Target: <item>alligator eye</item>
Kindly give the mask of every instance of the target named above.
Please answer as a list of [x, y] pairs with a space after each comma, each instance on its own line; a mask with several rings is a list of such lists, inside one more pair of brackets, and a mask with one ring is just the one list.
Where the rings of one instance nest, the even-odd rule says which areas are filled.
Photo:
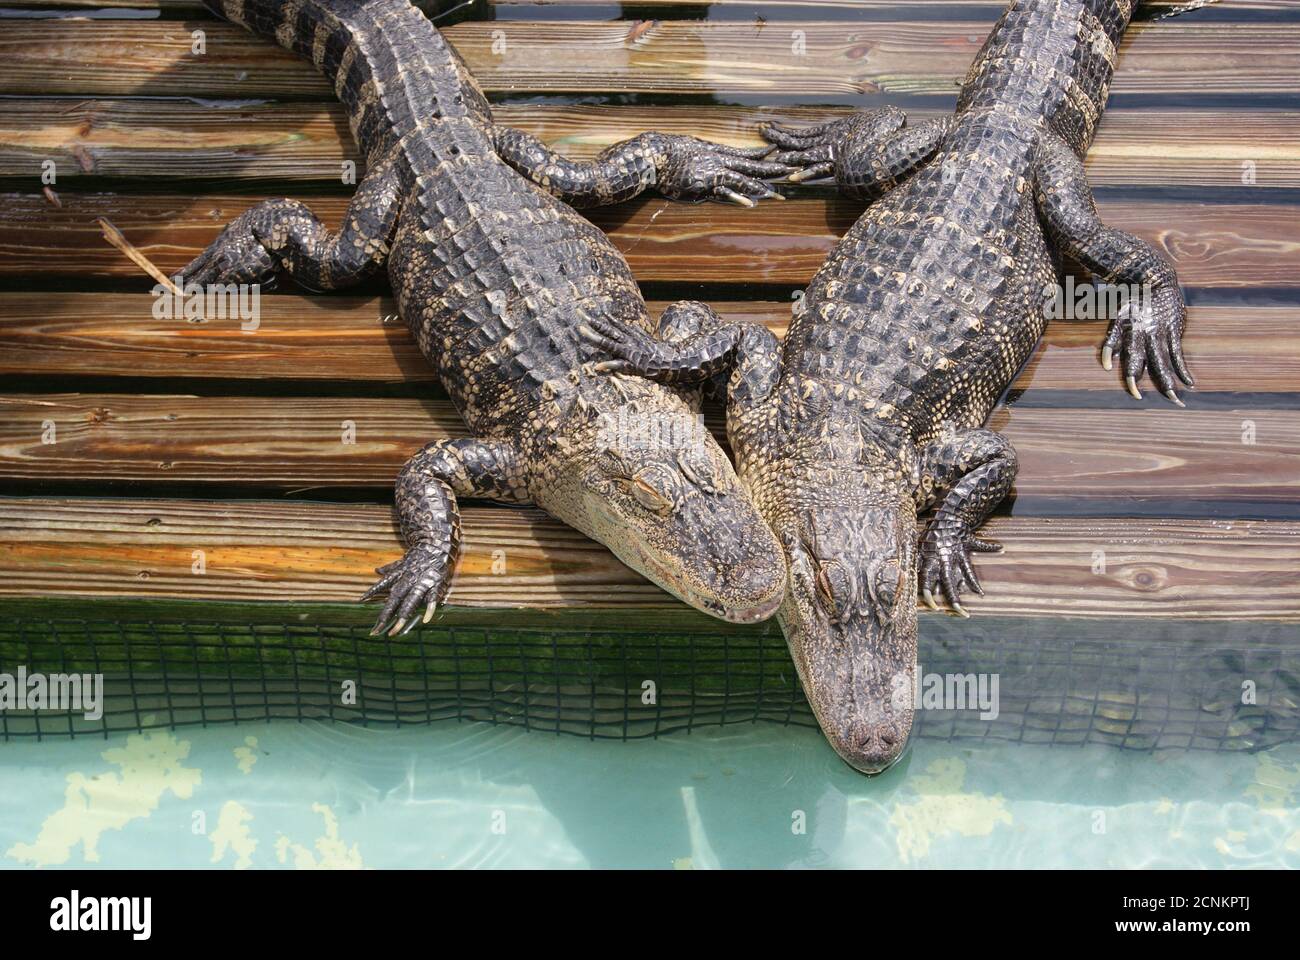
[[882, 565], [876, 575], [875, 584], [875, 590], [878, 601], [888, 610], [892, 610], [897, 599], [903, 588], [903, 568], [898, 559], [892, 559]]
[[843, 570], [837, 561], [832, 560], [819, 565], [815, 581], [818, 598], [832, 617], [837, 616], [849, 598], [850, 587]]
[[664, 471], [652, 466], [638, 471], [630, 480], [627, 490], [640, 505], [651, 512], [662, 515], [667, 515], [672, 511], [674, 504], [670, 479], [666, 476]]

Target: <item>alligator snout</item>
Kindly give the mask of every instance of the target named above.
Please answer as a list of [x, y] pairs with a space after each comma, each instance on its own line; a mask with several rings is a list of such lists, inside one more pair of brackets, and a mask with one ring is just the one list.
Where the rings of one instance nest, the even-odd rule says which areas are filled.
[[834, 750], [847, 764], [866, 774], [882, 773], [905, 753], [912, 725], [916, 657], [915, 517], [914, 507], [902, 498], [896, 503], [822, 505], [799, 514], [781, 531], [790, 561], [790, 588], [779, 617], [810, 705]]
[[759, 622], [774, 615], [784, 598], [786, 586], [786, 573], [784, 564], [777, 555], [757, 553], [749, 562], [730, 570], [719, 590], [719, 594], [726, 599], [726, 610], [721, 614], [724, 619], [739, 623]]
[[852, 725], [846, 738], [835, 744], [836, 750], [845, 761], [861, 772], [869, 774], [882, 773], [900, 759], [906, 749], [910, 732], [910, 723], [906, 725], [894, 719], [873, 722], [862, 721]]

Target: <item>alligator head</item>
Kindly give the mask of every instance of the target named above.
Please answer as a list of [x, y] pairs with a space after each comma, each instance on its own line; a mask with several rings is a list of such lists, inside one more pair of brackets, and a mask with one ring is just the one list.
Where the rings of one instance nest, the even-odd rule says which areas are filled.
[[599, 418], [584, 442], [577, 444], [560, 469], [570, 477], [566, 495], [538, 501], [552, 513], [608, 546], [620, 560], [695, 608], [730, 622], [756, 622], [774, 615], [785, 594], [786, 572], [782, 550], [715, 438], [705, 429], [699, 415], [675, 400], [631, 403]]
[[863, 773], [880, 773], [902, 757], [911, 731], [917, 650], [916, 589], [916, 510], [911, 498], [863, 491], [861, 479], [856, 490], [841, 483], [842, 497], [822, 487], [817, 496], [802, 496], [794, 511], [784, 511], [777, 528], [789, 558], [790, 589], [778, 615], [806, 694], [821, 728], [841, 758]]

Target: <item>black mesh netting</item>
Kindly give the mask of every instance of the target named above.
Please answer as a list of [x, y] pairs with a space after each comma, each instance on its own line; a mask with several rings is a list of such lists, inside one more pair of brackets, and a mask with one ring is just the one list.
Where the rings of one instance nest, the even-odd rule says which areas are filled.
[[[652, 737], [717, 724], [761, 721], [813, 725], [782, 637], [774, 624], [748, 631], [710, 632], [432, 627], [400, 639], [370, 637], [364, 627], [185, 621], [97, 622], [88, 619], [0, 619], [0, 675], [26, 672], [103, 674], [103, 717], [90, 721], [79, 711], [0, 709], [0, 731], [5, 739], [133, 732], [149, 727], [308, 718], [375, 724], [422, 724], [449, 719], [513, 724], [541, 732], [621, 739]], [[1266, 624], [1177, 626], [1138, 640], [1123, 622], [985, 620], [956, 622], [930, 616], [923, 625], [920, 656], [923, 677], [980, 675], [997, 678], [997, 717], [980, 716], [979, 708], [919, 710], [915, 735], [928, 738], [1080, 745], [1093, 742], [1131, 749], [1257, 750], [1295, 739], [1300, 723], [1300, 651], [1293, 627]]]

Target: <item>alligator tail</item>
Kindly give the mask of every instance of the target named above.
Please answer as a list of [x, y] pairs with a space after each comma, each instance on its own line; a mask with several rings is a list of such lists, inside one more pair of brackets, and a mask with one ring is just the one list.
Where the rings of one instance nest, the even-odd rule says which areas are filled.
[[330, 83], [347, 110], [353, 134], [366, 156], [385, 149], [423, 120], [469, 115], [491, 122], [488, 104], [459, 56], [421, 12], [406, 0], [201, 0], [210, 11], [311, 61]]

